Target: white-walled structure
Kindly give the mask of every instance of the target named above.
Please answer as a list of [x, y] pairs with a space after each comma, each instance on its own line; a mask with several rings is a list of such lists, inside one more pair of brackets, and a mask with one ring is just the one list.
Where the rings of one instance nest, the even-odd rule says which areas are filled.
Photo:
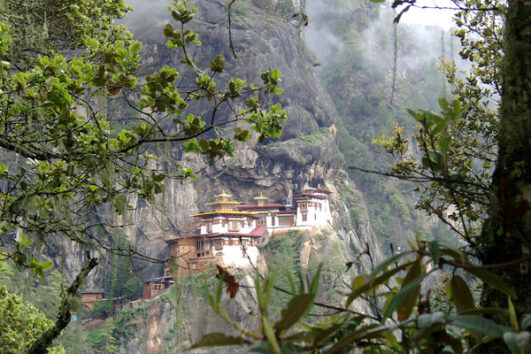
[[267, 204], [268, 198], [261, 195], [254, 198], [257, 204], [243, 205], [239, 202], [230, 200], [232, 196], [224, 192], [216, 196], [217, 201], [206, 204], [215, 210], [196, 214], [191, 216], [200, 220], [197, 231], [191, 234], [175, 238], [167, 241], [170, 247], [170, 256], [176, 256], [183, 274], [200, 271], [219, 265], [223, 267], [245, 267], [257, 261], [259, 253], [258, 247], [266, 235], [293, 230], [306, 230], [325, 227], [332, 220], [328, 196], [331, 193], [324, 188], [305, 188], [301, 193], [294, 196], [296, 208], [283, 204]]

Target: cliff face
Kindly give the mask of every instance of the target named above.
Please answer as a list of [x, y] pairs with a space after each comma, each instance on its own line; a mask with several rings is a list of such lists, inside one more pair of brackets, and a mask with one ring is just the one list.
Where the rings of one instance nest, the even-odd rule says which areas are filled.
[[[382, 258], [379, 246], [373, 235], [362, 196], [342, 169], [343, 159], [337, 147], [335, 123], [337, 114], [333, 101], [313, 70], [315, 60], [299, 38], [295, 27], [279, 18], [271, 9], [261, 7], [261, 1], [237, 1], [233, 10], [232, 38], [238, 58], [233, 57], [229, 47], [225, 2], [216, 0], [196, 1], [199, 12], [193, 29], [199, 33], [203, 46], [196, 55], [199, 61], [209, 61], [221, 52], [227, 60], [228, 74], [253, 82], [259, 82], [260, 73], [271, 67], [281, 70], [284, 93], [278, 99], [289, 116], [280, 140], [259, 144], [255, 141], [238, 145], [234, 157], [224, 159], [209, 167], [197, 156], [183, 155], [178, 146], [158, 147], [156, 152], [163, 157], [159, 163], [176, 163], [196, 169], [205, 168], [196, 180], [168, 180], [164, 191], [151, 206], [138, 198], [129, 200], [132, 210], [122, 217], [111, 217], [114, 223], [128, 224], [123, 231], [135, 246], [147, 256], [164, 259], [168, 255], [165, 240], [176, 235], [176, 230], [192, 223], [190, 215], [204, 209], [207, 202], [223, 189], [237, 200], [249, 203], [260, 191], [273, 202], [291, 202], [291, 197], [305, 186], [323, 185], [331, 191], [331, 204], [333, 223], [326, 231], [300, 234], [300, 264], [304, 268], [321, 261], [332, 269], [343, 269], [345, 262], [356, 260], [353, 268], [359, 272], [370, 272], [371, 258], [361, 254], [368, 248], [374, 263]], [[183, 280], [179, 287], [179, 302], [176, 306], [173, 292], [144, 305], [143, 309], [136, 312], [143, 320], [128, 319], [119, 325], [130, 329], [121, 339], [121, 353], [136, 353], [172, 352], [198, 340], [202, 334], [214, 331], [230, 332], [229, 326], [218, 319], [209, 308], [204, 292], [196, 276], [191, 280]], [[162, 29], [169, 19], [139, 24], [133, 15], [127, 24], [132, 25], [137, 37], [144, 43], [145, 69], [165, 64], [177, 65], [178, 60], [175, 54], [165, 47]], [[234, 300], [227, 299], [229, 311], [235, 319], [253, 326], [246, 315], [255, 312], [255, 297], [251, 289], [242, 288]], [[160, 276], [163, 266], [149, 265], [144, 270], [144, 278]], [[252, 284], [253, 268], [242, 270], [238, 275], [242, 284]], [[266, 257], [263, 253], [256, 265], [263, 273], [267, 272]], [[331, 279], [324, 277], [321, 286], [323, 291], [334, 286]], [[370, 311], [362, 304], [358, 304], [359, 310]]]

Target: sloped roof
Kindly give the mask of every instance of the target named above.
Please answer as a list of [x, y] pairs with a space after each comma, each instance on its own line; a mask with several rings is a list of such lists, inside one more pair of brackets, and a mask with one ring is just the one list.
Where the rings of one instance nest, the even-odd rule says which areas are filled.
[[268, 228], [261, 226], [254, 228], [250, 233], [228, 232], [217, 233], [197, 234], [191, 234], [170, 239], [165, 241], [167, 243], [171, 243], [182, 239], [198, 237], [210, 237], [208, 238], [216, 237], [225, 236], [248, 237], [254, 237], [252, 238], [263, 237], [266, 233]]
[[278, 209], [286, 206], [283, 204], [269, 204], [265, 205], [240, 205], [236, 207], [239, 210], [259, 210]]
[[303, 192], [305, 193], [302, 193], [294, 195], [294, 199], [300, 199], [306, 197], [308, 197], [318, 199], [327, 199], [327, 196], [325, 196], [313, 193], [307, 192]]
[[218, 211], [202, 212], [201, 213], [190, 215], [193, 217], [214, 216], [227, 216], [234, 215], [242, 217], [245, 216], [258, 218], [259, 216], [256, 215], [256, 212], [247, 212], [235, 210], [222, 210]]

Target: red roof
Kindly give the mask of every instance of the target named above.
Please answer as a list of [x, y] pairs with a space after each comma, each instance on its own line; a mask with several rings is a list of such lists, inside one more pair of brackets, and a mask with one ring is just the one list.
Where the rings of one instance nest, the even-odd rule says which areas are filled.
[[252, 230], [249, 235], [252, 236], [258, 236], [260, 237], [264, 235], [267, 230], [267, 228], [262, 226], [259, 226]]
[[315, 191], [321, 193], [330, 194], [333, 193], [323, 188], [319, 187], [318, 187], [314, 189]]
[[182, 239], [198, 237], [207, 237], [226, 236], [249, 237], [260, 237], [264, 236], [264, 235], [267, 230], [268, 229], [264, 227], [260, 226], [254, 229], [249, 233], [247, 234], [235, 232], [221, 233], [196, 234], [192, 234], [184, 236], [177, 237], [164, 242], [171, 243]]

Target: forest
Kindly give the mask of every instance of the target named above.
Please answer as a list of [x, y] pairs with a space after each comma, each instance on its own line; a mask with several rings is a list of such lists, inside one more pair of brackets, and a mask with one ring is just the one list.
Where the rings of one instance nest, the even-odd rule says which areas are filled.
[[[531, 95], [531, 8], [527, 0], [453, 0], [442, 6], [407, 0], [260, 0], [90, 1], [0, 0], [0, 329], [0, 353], [174, 353], [178, 352], [265, 353], [531, 353], [531, 210]], [[322, 185], [330, 196], [333, 221], [323, 228], [268, 235], [259, 246], [259, 260], [241, 268], [222, 265], [181, 277], [179, 260], [169, 254], [167, 240], [194, 231], [193, 217], [226, 190], [244, 203], [265, 194], [271, 202], [289, 206], [301, 190]], [[426, 8], [453, 12], [453, 28], [408, 25], [407, 18]], [[169, 290], [149, 299], [145, 295], [146, 286], [168, 271], [173, 282]], [[83, 293], [103, 295], [90, 309], [81, 301]]]

